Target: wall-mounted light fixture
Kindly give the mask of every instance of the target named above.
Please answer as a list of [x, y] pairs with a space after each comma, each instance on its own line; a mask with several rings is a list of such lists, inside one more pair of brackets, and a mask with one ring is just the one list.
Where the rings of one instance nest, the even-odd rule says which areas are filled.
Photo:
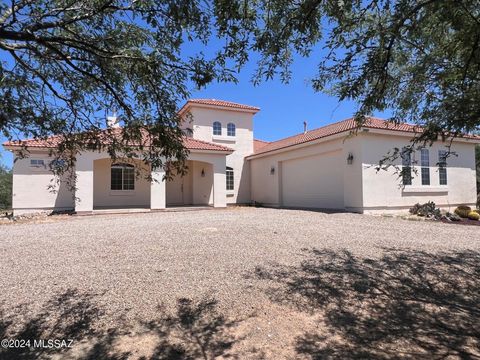
[[272, 175], [276, 174], [275, 173], [275, 167], [273, 166], [271, 166], [270, 173]]
[[202, 167], [201, 176], [201, 177], [205, 177], [205, 171]]
[[347, 157], [347, 164], [351, 165], [353, 162], [354, 157], [352, 153], [349, 153]]

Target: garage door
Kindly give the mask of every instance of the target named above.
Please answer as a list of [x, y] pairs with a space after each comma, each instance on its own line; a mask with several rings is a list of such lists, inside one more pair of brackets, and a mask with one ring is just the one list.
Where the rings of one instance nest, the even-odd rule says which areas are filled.
[[323, 208], [330, 209], [344, 209], [343, 188], [343, 173], [342, 168], [343, 164], [342, 160], [341, 151], [337, 151], [324, 154], [295, 159], [282, 162], [282, 180], [281, 184], [282, 206], [293, 207]]

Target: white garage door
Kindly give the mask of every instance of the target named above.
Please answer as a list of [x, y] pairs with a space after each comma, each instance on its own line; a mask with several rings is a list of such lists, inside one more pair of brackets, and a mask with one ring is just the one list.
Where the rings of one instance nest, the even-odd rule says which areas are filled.
[[289, 207], [300, 207], [334, 209], [344, 209], [343, 186], [343, 176], [341, 151], [337, 151], [324, 154], [295, 159], [282, 162], [282, 205]]

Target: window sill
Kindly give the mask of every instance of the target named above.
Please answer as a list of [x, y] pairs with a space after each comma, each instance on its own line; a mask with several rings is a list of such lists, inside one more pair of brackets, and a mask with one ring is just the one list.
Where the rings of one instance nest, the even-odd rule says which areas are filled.
[[110, 190], [110, 193], [108, 193], [112, 196], [131, 196], [135, 195], [135, 190]]
[[212, 141], [218, 141], [222, 142], [235, 143], [236, 141], [236, 137], [234, 136], [227, 136], [213, 135], [212, 137]]
[[446, 186], [405, 186], [405, 187], [402, 192], [405, 193], [448, 193], [448, 185], [444, 185]]

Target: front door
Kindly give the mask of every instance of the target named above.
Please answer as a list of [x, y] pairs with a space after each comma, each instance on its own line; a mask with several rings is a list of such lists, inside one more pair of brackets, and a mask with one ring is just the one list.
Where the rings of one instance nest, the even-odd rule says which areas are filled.
[[171, 181], [167, 181], [166, 188], [166, 205], [174, 205], [178, 206], [180, 205], [184, 205], [184, 177], [177, 175]]

